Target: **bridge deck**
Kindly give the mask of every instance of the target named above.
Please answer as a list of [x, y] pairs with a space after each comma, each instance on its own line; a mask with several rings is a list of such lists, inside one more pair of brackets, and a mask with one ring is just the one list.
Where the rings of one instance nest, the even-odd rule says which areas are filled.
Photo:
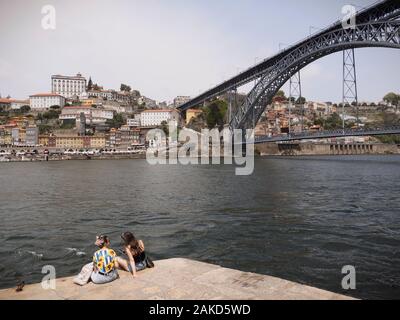
[[380, 128], [370, 128], [356, 129], [334, 130], [330, 130], [314, 132], [305, 132], [295, 133], [288, 135], [266, 136], [259, 136], [255, 138], [255, 144], [270, 142], [286, 142], [302, 140], [314, 140], [318, 139], [339, 138], [347, 137], [364, 136], [394, 135], [400, 135], [400, 126], [390, 126], [392, 127]]

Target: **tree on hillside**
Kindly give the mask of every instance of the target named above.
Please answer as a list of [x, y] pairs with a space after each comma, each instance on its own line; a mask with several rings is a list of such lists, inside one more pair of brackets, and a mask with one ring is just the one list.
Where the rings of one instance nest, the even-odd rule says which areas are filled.
[[382, 112], [379, 115], [379, 117], [377, 123], [378, 125], [387, 126], [399, 125], [400, 123], [400, 116], [397, 115], [392, 113]]
[[20, 108], [21, 113], [26, 114], [24, 113], [29, 113], [31, 109], [29, 105], [25, 105]]
[[132, 90], [131, 87], [125, 84], [121, 84], [120, 89], [120, 91], [125, 92], [130, 92]]
[[226, 102], [222, 100], [217, 100], [215, 101], [214, 101], [203, 109], [205, 115], [208, 128], [211, 129], [218, 127], [219, 131], [223, 129], [225, 117], [227, 112], [227, 108], [228, 106]]
[[38, 126], [39, 130], [39, 134], [46, 134], [51, 133], [52, 127], [50, 125], [44, 124], [39, 124]]
[[90, 76], [88, 83], [87, 88], [88, 92], [90, 89], [91, 91], [93, 87], [93, 83], [91, 77]]
[[300, 97], [296, 100], [296, 104], [305, 104], [306, 102], [306, 98], [304, 97]]
[[113, 128], [119, 129], [123, 124], [124, 126], [125, 121], [122, 114], [119, 113], [114, 115], [113, 119], [109, 120], [106, 121], [106, 124]]
[[284, 91], [283, 90], [279, 90], [276, 94], [275, 97], [281, 97], [285, 99], [286, 101], [286, 96]]
[[393, 92], [389, 92], [383, 99], [384, 101], [392, 105], [393, 106], [399, 106], [400, 100], [400, 95], [397, 94]]
[[58, 119], [58, 118], [61, 113], [62, 112], [58, 109], [59, 110], [51, 109], [50, 110], [42, 114], [43, 119], [48, 120], [54, 119]]
[[343, 124], [343, 122], [341, 118], [338, 113], [333, 113], [332, 115], [325, 120], [321, 118], [317, 119], [314, 121], [314, 125], [318, 125], [323, 126], [324, 129], [329, 130], [339, 129], [342, 128]]
[[276, 94], [273, 99], [273, 101], [280, 101], [280, 102], [288, 100], [287, 99], [287, 98], [284, 91], [283, 90], [279, 90]]

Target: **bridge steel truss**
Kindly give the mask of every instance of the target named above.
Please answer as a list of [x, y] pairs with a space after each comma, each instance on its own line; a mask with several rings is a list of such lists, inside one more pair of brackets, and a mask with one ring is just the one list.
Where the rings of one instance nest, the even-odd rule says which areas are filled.
[[400, 49], [400, 21], [390, 21], [386, 22], [370, 23], [359, 25], [354, 29], [339, 29], [312, 39], [296, 49], [291, 51], [268, 69], [261, 79], [248, 95], [245, 102], [240, 106], [230, 122], [230, 129], [251, 129], [253, 123], [257, 123], [265, 109], [279, 89], [295, 74], [312, 62], [330, 54], [352, 48], [373, 47], [383, 47]]
[[311, 36], [267, 59], [219, 85], [205, 92], [179, 107], [178, 110], [184, 111], [217, 97], [224, 93], [256, 80], [256, 84], [247, 96], [244, 103], [239, 106], [232, 116], [229, 125], [231, 129], [251, 129], [257, 122], [277, 91], [294, 75], [309, 64], [323, 57], [337, 52], [356, 48], [373, 47], [383, 47], [400, 49], [400, 23], [398, 19], [400, 15], [400, 0], [388, 0], [379, 2], [356, 14], [356, 29], [344, 29], [340, 20], [317, 34]]

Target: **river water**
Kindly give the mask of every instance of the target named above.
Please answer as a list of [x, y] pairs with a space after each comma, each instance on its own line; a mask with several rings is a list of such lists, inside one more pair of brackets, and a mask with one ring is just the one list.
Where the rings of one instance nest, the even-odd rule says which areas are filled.
[[[143, 240], [153, 259], [185, 257], [237, 269], [271, 275], [360, 298], [400, 299], [400, 156], [346, 156], [338, 157], [256, 158], [254, 175], [245, 177], [235, 176], [233, 166], [149, 166], [145, 160], [41, 162], [31, 163], [0, 163], [0, 288], [15, 286], [18, 281], [37, 282], [42, 279], [41, 268], [45, 265], [55, 265], [58, 277], [75, 275], [90, 260], [95, 248], [93, 244], [96, 234], [105, 233], [109, 235], [115, 248], [120, 248], [119, 234], [129, 229]], [[357, 290], [345, 291], [341, 288], [342, 269], [346, 265], [355, 265], [357, 273]]]

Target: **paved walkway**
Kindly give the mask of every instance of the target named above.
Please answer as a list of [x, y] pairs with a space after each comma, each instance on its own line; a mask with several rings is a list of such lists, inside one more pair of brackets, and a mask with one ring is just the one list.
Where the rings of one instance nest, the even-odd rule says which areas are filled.
[[126, 299], [133, 300], [178, 300], [182, 299], [195, 300], [277, 300], [331, 300], [352, 299], [345, 296], [288, 281], [273, 277], [229, 269], [218, 266], [185, 259], [176, 258], [156, 262], [156, 267], [139, 273], [137, 278], [133, 278], [130, 274], [120, 271], [120, 279], [106, 285], [95, 285], [91, 283], [83, 287], [75, 285], [72, 281], [73, 277], [57, 279], [57, 290], [43, 290], [40, 284], [26, 285], [22, 292], [17, 292], [13, 289], [0, 290], [0, 300], [9, 299], [28, 299], [32, 300], [53, 299], [71, 299], [90, 300], [107, 299], [122, 300]]

